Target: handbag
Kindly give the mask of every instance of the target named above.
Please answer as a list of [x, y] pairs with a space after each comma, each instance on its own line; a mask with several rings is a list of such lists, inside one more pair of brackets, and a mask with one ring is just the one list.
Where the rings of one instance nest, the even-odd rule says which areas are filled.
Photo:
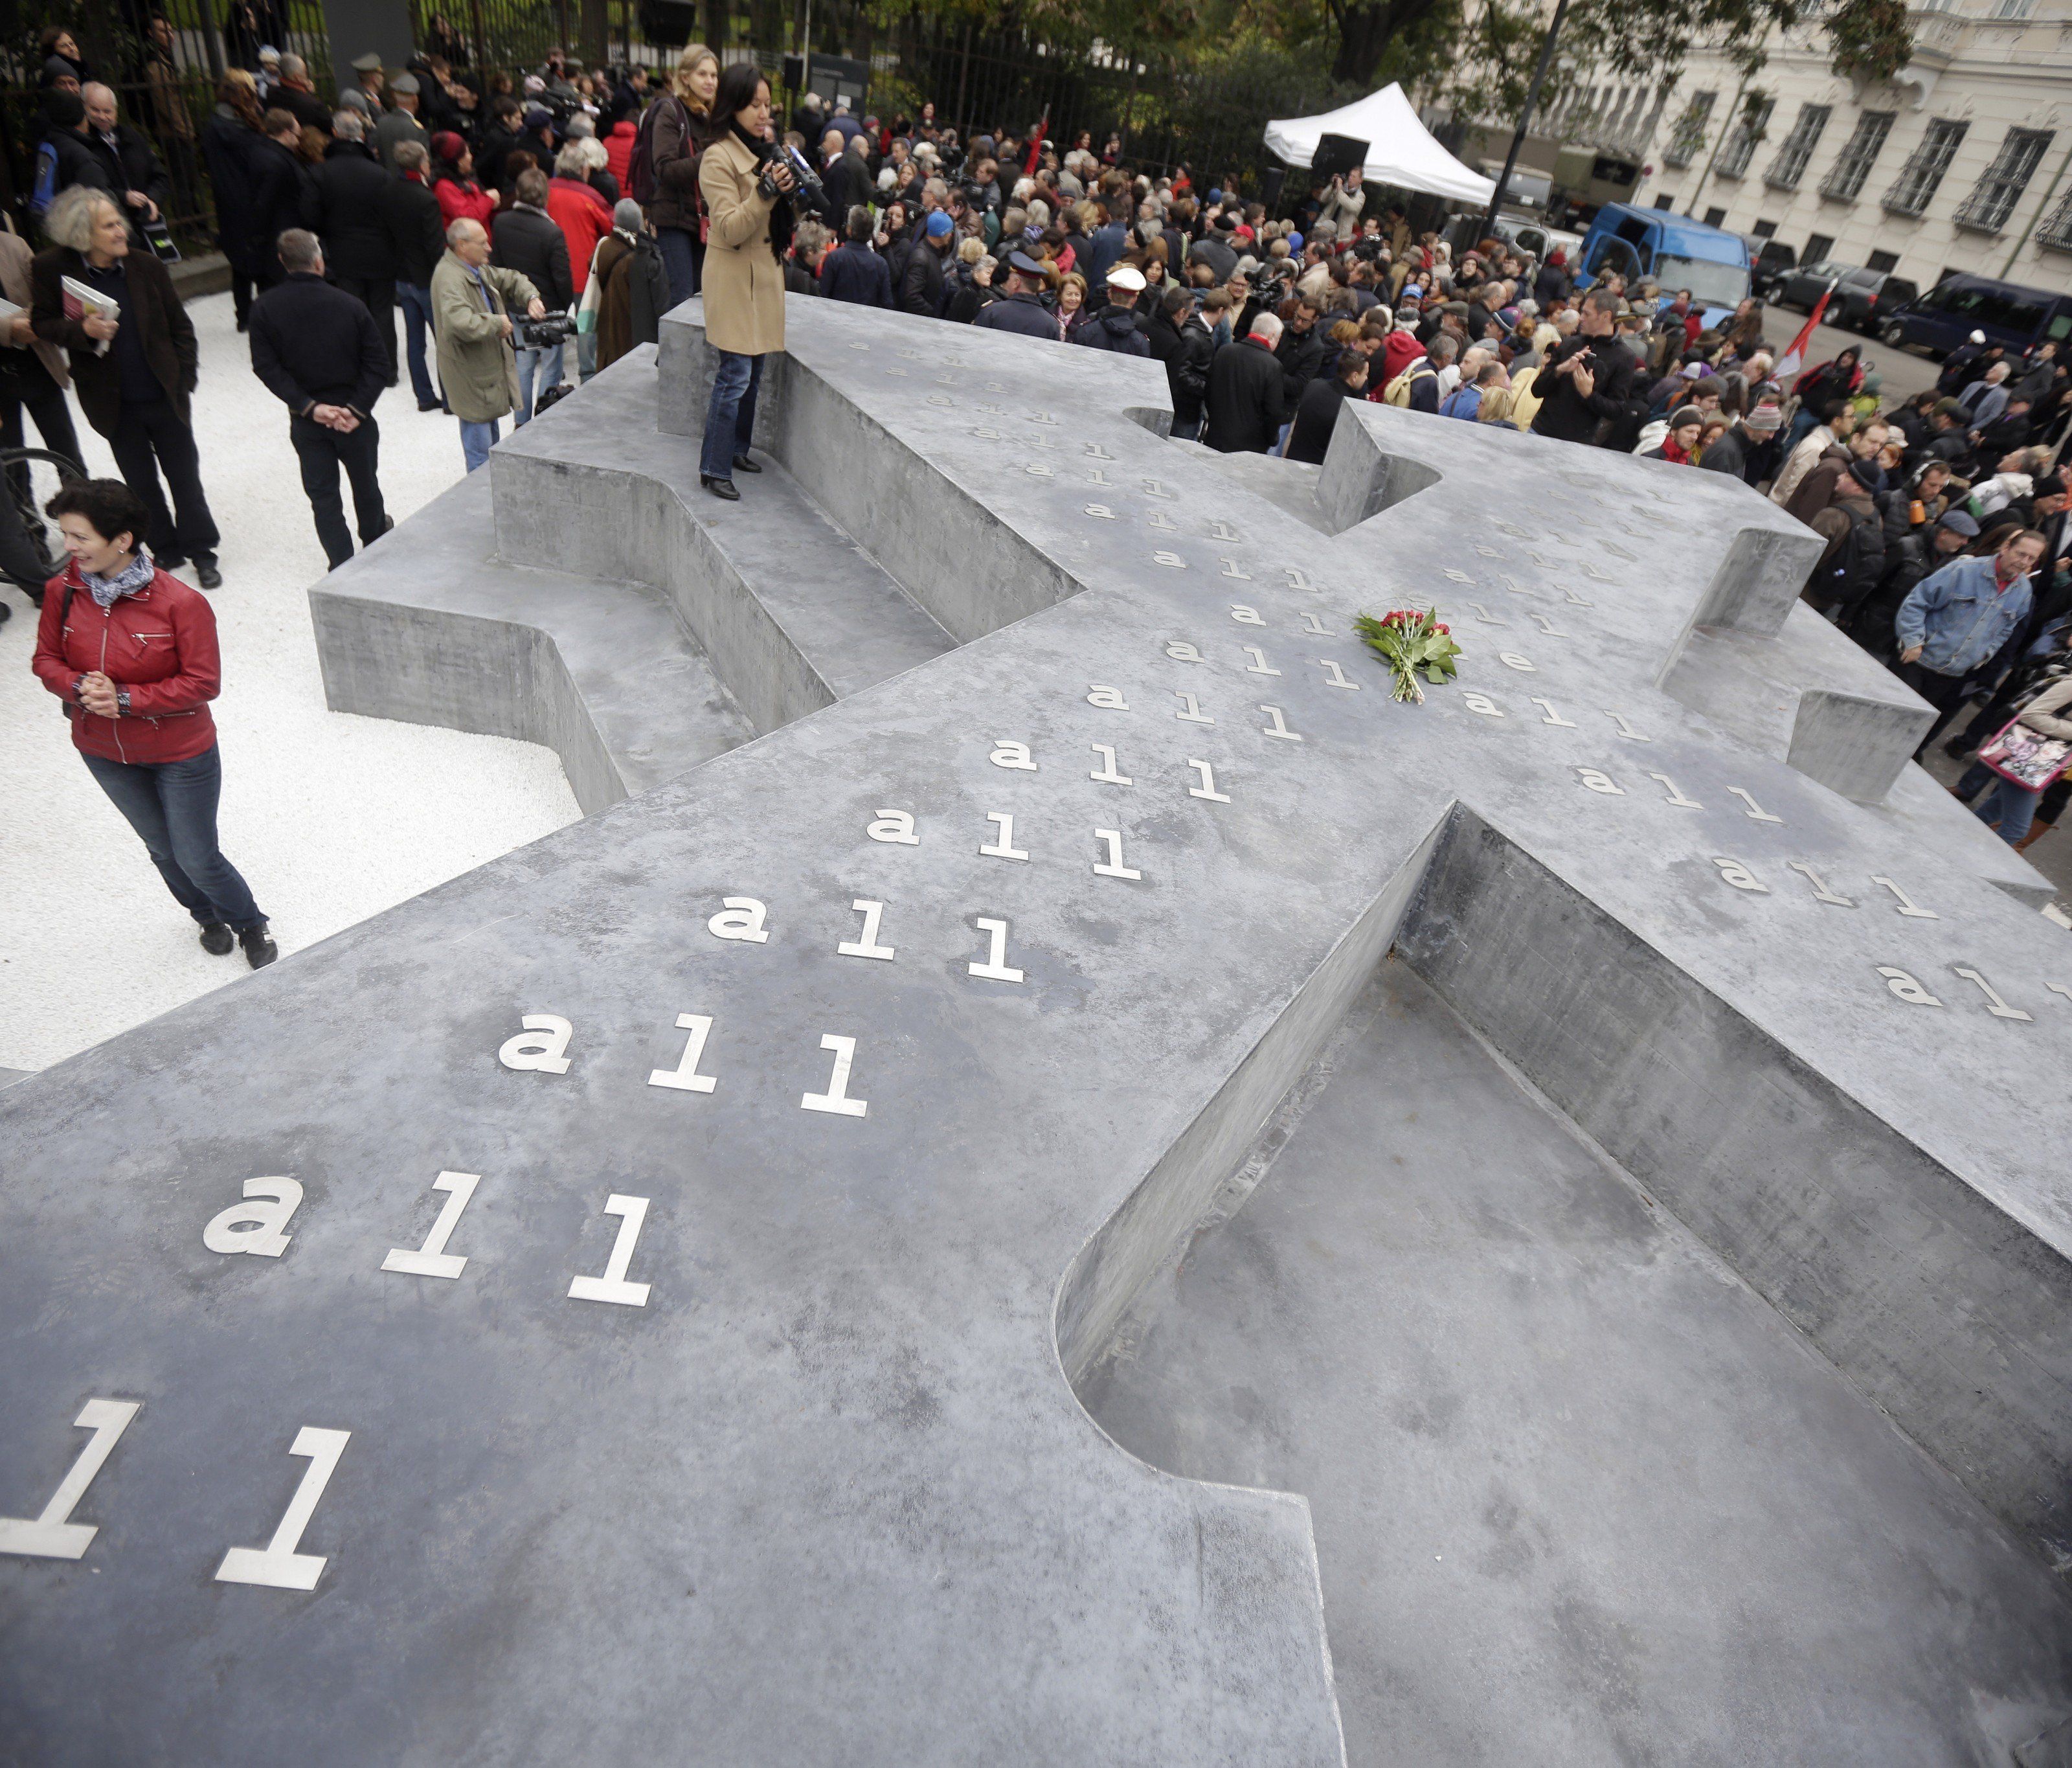
[[591, 335], [596, 331], [601, 305], [601, 282], [597, 261], [606, 239], [600, 239], [594, 248], [584, 291], [576, 314], [576, 331], [580, 336]]
[[1977, 761], [2022, 790], [2041, 793], [2072, 765], [2072, 740], [2050, 737], [2022, 725], [2019, 713], [1978, 750]]

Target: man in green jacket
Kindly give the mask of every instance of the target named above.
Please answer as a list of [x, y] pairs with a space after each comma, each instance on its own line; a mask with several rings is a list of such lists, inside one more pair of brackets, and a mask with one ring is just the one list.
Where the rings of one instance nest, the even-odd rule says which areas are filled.
[[479, 222], [461, 218], [447, 228], [447, 249], [434, 272], [430, 286], [439, 376], [449, 408], [458, 420], [467, 471], [483, 466], [500, 434], [500, 420], [513, 411], [518, 393], [511, 309], [520, 306], [533, 319], [545, 317], [545, 305], [532, 282], [517, 271], [490, 264], [491, 239]]

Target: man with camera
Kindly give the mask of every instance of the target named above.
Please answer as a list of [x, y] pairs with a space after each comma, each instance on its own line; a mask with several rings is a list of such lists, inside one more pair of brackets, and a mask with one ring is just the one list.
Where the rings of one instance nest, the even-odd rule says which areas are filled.
[[453, 222], [446, 232], [447, 249], [434, 273], [431, 284], [440, 380], [458, 423], [467, 471], [482, 467], [500, 434], [500, 420], [512, 412], [519, 396], [511, 307], [517, 306], [532, 320], [545, 320], [547, 310], [536, 286], [516, 269], [489, 264], [491, 242], [480, 223], [464, 218]]
[[259, 295], [251, 309], [249, 327], [253, 370], [291, 413], [290, 436], [330, 566], [334, 569], [354, 555], [353, 536], [345, 520], [338, 481], [341, 465], [352, 486], [361, 543], [369, 544], [393, 525], [385, 512], [377, 477], [378, 430], [371, 412], [389, 375], [386, 345], [367, 306], [354, 295], [325, 281], [325, 261], [314, 233], [294, 228], [280, 234], [277, 248], [286, 279]]
[[[554, 314], [565, 315], [573, 308], [575, 297], [567, 236], [547, 209], [550, 185], [545, 172], [532, 168], [519, 173], [515, 183], [515, 201], [493, 219], [492, 263], [524, 276]], [[536, 384], [542, 394], [560, 385], [565, 366], [565, 330], [551, 326], [518, 338], [516, 355], [518, 392], [514, 428], [529, 421], [534, 411]]]

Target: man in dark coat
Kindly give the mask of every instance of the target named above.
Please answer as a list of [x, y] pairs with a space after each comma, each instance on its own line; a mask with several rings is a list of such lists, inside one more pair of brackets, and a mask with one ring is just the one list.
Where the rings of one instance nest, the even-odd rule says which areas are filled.
[[1323, 368], [1326, 339], [1318, 326], [1319, 309], [1305, 298], [1298, 298], [1292, 315], [1287, 319], [1276, 354], [1282, 366], [1285, 383], [1284, 396], [1286, 409], [1291, 415], [1297, 407], [1304, 393]]
[[1356, 350], [1342, 352], [1334, 373], [1317, 377], [1305, 389], [1290, 428], [1285, 453], [1287, 458], [1322, 465], [1343, 407], [1349, 400], [1358, 398], [1367, 385], [1370, 366], [1369, 359]]
[[848, 211], [845, 244], [824, 257], [820, 269], [820, 292], [824, 297], [859, 305], [889, 309], [893, 305], [892, 282], [889, 266], [870, 247], [874, 224], [870, 208], [859, 204]]
[[1044, 286], [1043, 264], [1022, 250], [1014, 250], [1007, 257], [1005, 280], [995, 299], [980, 310], [972, 323], [976, 327], [1007, 331], [1055, 342], [1059, 339], [1055, 319], [1042, 304], [1039, 294]]
[[300, 229], [289, 231], [278, 244], [286, 278], [254, 302], [249, 327], [253, 370], [290, 411], [290, 438], [301, 463], [302, 482], [313, 508], [317, 530], [333, 569], [355, 552], [338, 486], [341, 464], [352, 485], [360, 541], [368, 545], [393, 525], [384, 508], [378, 481], [378, 430], [371, 412], [391, 371], [387, 347], [364, 303], [323, 280], [324, 261], [315, 236]]
[[1285, 375], [1272, 353], [1284, 329], [1276, 315], [1264, 311], [1254, 318], [1249, 334], [1218, 351], [1211, 365], [1206, 397], [1206, 423], [1202, 441], [1220, 452], [1271, 452], [1286, 417]]
[[441, 405], [427, 364], [426, 345], [433, 327], [430, 281], [445, 250], [443, 216], [429, 183], [429, 154], [422, 143], [405, 140], [396, 146], [396, 173], [386, 191], [385, 218], [396, 247], [396, 293], [404, 313], [406, 356], [419, 410], [434, 410]]
[[332, 112], [317, 93], [309, 77], [306, 64], [300, 56], [286, 52], [280, 57], [280, 81], [268, 101], [273, 106], [287, 111], [296, 118], [298, 126], [313, 127], [327, 136], [333, 131]]
[[[514, 187], [515, 202], [495, 217], [491, 231], [493, 264], [516, 271], [532, 286], [549, 311], [567, 311], [575, 302], [566, 236], [545, 210], [549, 181], [542, 173], [530, 168], [518, 173]], [[520, 426], [531, 420], [536, 380], [543, 392], [558, 385], [565, 362], [565, 343], [541, 349], [517, 348], [516, 352], [520, 394], [515, 421]]]
[[1178, 440], [1194, 440], [1199, 433], [1210, 363], [1215, 352], [1210, 329], [1194, 310], [1190, 292], [1177, 286], [1167, 288], [1157, 310], [1150, 315], [1147, 335], [1151, 353], [1166, 369], [1174, 412], [1171, 434]]
[[1594, 442], [1601, 426], [1621, 423], [1627, 418], [1630, 394], [1639, 370], [1634, 356], [1614, 336], [1618, 298], [1608, 291], [1594, 288], [1584, 296], [1577, 331], [1558, 347], [1535, 379], [1535, 389], [1543, 401], [1531, 426], [1536, 435], [1586, 444]]
[[1107, 273], [1128, 248], [1129, 238], [1126, 223], [1132, 201], [1126, 191], [1104, 199], [1104, 221], [1090, 236], [1077, 266], [1087, 278], [1088, 304], [1102, 302], [1105, 293]]
[[261, 289], [273, 286], [284, 277], [277, 254], [277, 243], [281, 232], [304, 226], [305, 193], [309, 175], [295, 150], [301, 125], [286, 110], [273, 108], [263, 113], [261, 138], [249, 144], [251, 170], [250, 204], [253, 231], [250, 265], [253, 281]]
[[118, 121], [116, 95], [107, 85], [96, 82], [84, 86], [80, 93], [87, 118], [86, 146], [103, 166], [107, 184], [123, 208], [134, 245], [144, 245], [143, 226], [161, 219], [164, 205], [171, 200], [171, 180], [164, 165], [146, 138]]
[[1070, 340], [1078, 345], [1141, 357], [1151, 356], [1149, 342], [1140, 327], [1133, 302], [1142, 294], [1145, 285], [1142, 273], [1129, 265], [1116, 264], [1108, 273], [1105, 282], [1109, 302], [1091, 320], [1076, 327]]
[[1727, 475], [1753, 487], [1773, 475], [1778, 461], [1778, 434], [1782, 422], [1781, 409], [1774, 404], [1761, 404], [1704, 448], [1698, 463], [1701, 469]]
[[305, 216], [306, 225], [321, 239], [332, 284], [365, 304], [389, 360], [385, 384], [397, 381], [393, 311], [397, 270], [395, 175], [383, 167], [364, 141], [364, 123], [356, 111], [342, 110], [335, 119], [333, 138], [323, 163], [311, 175]]
[[53, 195], [78, 185], [113, 191], [108, 167], [88, 142], [85, 107], [79, 94], [55, 89], [43, 97], [43, 113], [47, 126], [39, 153], [48, 156], [52, 164], [51, 188]]
[[946, 296], [944, 262], [954, 241], [954, 224], [946, 210], [936, 210], [929, 215], [922, 236], [911, 249], [898, 285], [898, 306], [899, 311], [933, 318], [941, 317]]

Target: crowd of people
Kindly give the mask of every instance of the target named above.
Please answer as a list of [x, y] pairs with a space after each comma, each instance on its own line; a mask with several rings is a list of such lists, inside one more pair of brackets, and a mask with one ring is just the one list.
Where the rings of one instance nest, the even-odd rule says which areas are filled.
[[[1540, 263], [1498, 237], [1460, 253], [1352, 172], [1316, 183], [1276, 215], [1224, 175], [1133, 170], [1119, 139], [956, 132], [933, 116], [859, 117], [812, 93], [783, 118], [758, 69], [691, 45], [662, 82], [633, 68], [590, 72], [558, 51], [524, 76], [471, 70], [462, 39], [436, 20], [423, 52], [394, 74], [371, 55], [353, 64], [359, 87], [327, 105], [299, 58], [269, 46], [258, 12], [251, 17], [192, 142], [210, 173], [236, 317], [259, 381], [282, 401], [321, 542], [333, 566], [386, 531], [374, 405], [408, 371], [418, 407], [455, 417], [467, 469], [563, 390], [570, 339], [580, 379], [657, 337], [663, 313], [701, 293], [716, 362], [700, 471], [705, 490], [731, 500], [750, 450], [763, 358], [783, 347], [787, 292], [1159, 361], [1169, 380], [1176, 438], [1321, 463], [1346, 402], [1361, 399], [1738, 477], [1807, 524], [1825, 543], [1803, 594], [1938, 709], [1926, 746], [1978, 701], [1950, 750], [1971, 755], [2014, 720], [2045, 736], [2072, 738], [2072, 496], [2056, 454], [2072, 414], [2072, 376], [2052, 343], [2016, 361], [1980, 336], [1948, 360], [1938, 388], [1886, 409], [1878, 376], [1853, 348], [1783, 381], [1754, 300], [1708, 323], [1689, 293], [1607, 277], [1581, 289], [1559, 249]], [[0, 499], [0, 566], [42, 601], [36, 668], [74, 717], [74, 739], [215, 952], [241, 942], [255, 965], [272, 952], [249, 889], [215, 846], [214, 633], [207, 602], [169, 574], [191, 561], [204, 590], [221, 581], [188, 408], [199, 370], [194, 333], [162, 261], [166, 169], [61, 31], [45, 33], [45, 137], [35, 200], [47, 249], [0, 234], [0, 289], [24, 309], [1, 339], [0, 405], [7, 442], [33, 417], [48, 447], [76, 458], [64, 389], [108, 442], [121, 473], [54, 504], [71, 561], [49, 594], [18, 568], [23, 539]], [[1955, 789], [2017, 846], [2058, 820], [2066, 787], [2032, 791], [1976, 763]], [[105, 661], [111, 632], [134, 642], [139, 663], [117, 676]]]

